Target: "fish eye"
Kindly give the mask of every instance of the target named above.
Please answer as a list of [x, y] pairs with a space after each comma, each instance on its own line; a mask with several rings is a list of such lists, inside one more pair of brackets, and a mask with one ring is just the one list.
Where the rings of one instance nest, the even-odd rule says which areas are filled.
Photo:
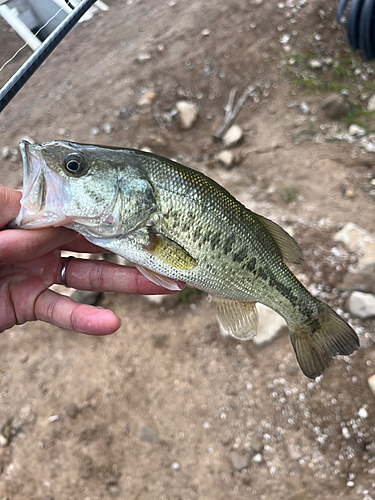
[[64, 169], [69, 175], [74, 176], [80, 176], [86, 173], [87, 169], [86, 163], [83, 157], [79, 155], [75, 154], [69, 154], [65, 157], [64, 162]]

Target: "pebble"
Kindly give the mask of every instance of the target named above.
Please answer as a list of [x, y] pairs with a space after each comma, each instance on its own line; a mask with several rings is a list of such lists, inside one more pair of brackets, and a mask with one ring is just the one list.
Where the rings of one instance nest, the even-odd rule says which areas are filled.
[[141, 435], [140, 438], [142, 441], [146, 441], [150, 443], [157, 444], [159, 441], [159, 437], [157, 433], [152, 429], [148, 427], [142, 427], [141, 431]]
[[351, 136], [360, 137], [362, 137], [366, 135], [366, 130], [362, 127], [359, 126], [355, 124], [351, 124], [353, 125], [350, 125], [348, 131]]
[[374, 374], [370, 376], [367, 381], [370, 389], [372, 393], [374, 396], [375, 398], [375, 374]]
[[103, 130], [106, 134], [110, 134], [112, 131], [112, 125], [109, 123], [107, 122], [103, 124]]
[[0, 435], [0, 447], [5, 447], [9, 445], [10, 441], [8, 438], [1, 434]]
[[375, 263], [375, 236], [363, 229], [353, 223], [347, 223], [334, 237], [334, 242], [342, 242], [350, 252], [356, 252], [359, 254], [358, 258], [358, 262], [356, 266], [349, 266], [349, 272], [355, 273], [364, 270], [366, 267]]
[[225, 134], [223, 138], [223, 142], [225, 147], [232, 147], [236, 145], [241, 140], [243, 136], [243, 132], [242, 128], [238, 125], [232, 125]]
[[197, 109], [193, 103], [186, 101], [178, 101], [176, 105], [177, 110], [180, 124], [182, 129], [190, 129], [196, 120], [198, 115]]
[[317, 69], [322, 68], [323, 64], [322, 61], [314, 59], [312, 60], [310, 60], [308, 64], [313, 69]]
[[95, 136], [99, 135], [100, 131], [101, 130], [97, 127], [94, 127], [90, 129], [90, 136]]
[[109, 494], [113, 497], [117, 497], [121, 495], [121, 488], [116, 485], [112, 485], [108, 488]]
[[225, 167], [229, 169], [233, 165], [234, 157], [233, 153], [229, 150], [224, 150], [217, 154], [216, 159], [217, 161]]
[[263, 462], [263, 458], [261, 454], [262, 453], [256, 453], [258, 454], [254, 455], [253, 460], [254, 463], [261, 464]]
[[151, 54], [149, 53], [142, 53], [138, 55], [136, 59], [138, 63], [144, 63], [150, 60], [151, 58]]
[[325, 114], [328, 119], [332, 119], [334, 120], [339, 119], [345, 116], [349, 109], [349, 104], [346, 97], [342, 95], [338, 94], [332, 94], [323, 100], [320, 107], [324, 110]]
[[242, 455], [236, 452], [232, 452], [231, 455], [231, 460], [232, 466], [234, 470], [241, 471], [249, 466], [250, 462], [250, 458], [248, 454]]
[[273, 310], [267, 307], [262, 304], [258, 303], [256, 307], [258, 311], [259, 321], [258, 333], [252, 340], [254, 344], [258, 346], [262, 346], [274, 340], [279, 333], [281, 329], [287, 326], [285, 320]]
[[348, 310], [352, 316], [363, 319], [369, 318], [375, 316], [375, 296], [371, 294], [358, 291], [355, 291], [351, 293], [347, 303]]
[[367, 419], [369, 415], [367, 409], [363, 407], [359, 409], [358, 413], [359, 417], [363, 419]]
[[137, 103], [138, 106], [142, 108], [145, 108], [151, 106], [153, 101], [154, 100], [156, 96], [156, 92], [152, 91], [147, 91], [141, 96]]
[[173, 469], [171, 470], [178, 471], [179, 471], [181, 467], [179, 463], [178, 462], [174, 462], [171, 467]]
[[369, 98], [367, 108], [368, 111], [375, 111], [375, 94]]
[[310, 107], [307, 103], [303, 102], [302, 102], [299, 107], [299, 111], [303, 114], [309, 114], [310, 112]]
[[1, 148], [1, 156], [3, 159], [7, 159], [11, 158], [12, 155], [11, 150], [9, 146], [5, 146]]
[[207, 29], [203, 29], [201, 32], [201, 36], [204, 37], [209, 36], [211, 34], [210, 30], [206, 28]]
[[375, 151], [375, 143], [373, 142], [369, 142], [365, 143], [364, 147], [366, 151], [366, 152], [370, 153], [374, 153]]
[[80, 411], [78, 407], [75, 403], [70, 403], [65, 407], [65, 411], [68, 417], [72, 419], [75, 419], [78, 415]]

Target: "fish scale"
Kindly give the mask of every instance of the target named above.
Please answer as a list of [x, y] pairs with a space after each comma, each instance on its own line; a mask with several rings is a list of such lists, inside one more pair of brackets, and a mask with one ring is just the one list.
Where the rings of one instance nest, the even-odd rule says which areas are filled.
[[[299, 281], [284, 262], [303, 264], [302, 253], [295, 241], [277, 224], [247, 209], [217, 183], [199, 172], [154, 154], [128, 149], [88, 145], [59, 141], [35, 145], [22, 141], [20, 145], [24, 168], [24, 193], [21, 203], [21, 211], [13, 226], [26, 228], [64, 225], [79, 232], [90, 241], [132, 261], [144, 275], [156, 283], [171, 289], [178, 289], [175, 280], [184, 281], [214, 296], [219, 321], [224, 329], [237, 338], [247, 340], [256, 333], [257, 325], [256, 301], [262, 303], [278, 312], [288, 323], [291, 341], [302, 370], [310, 379], [319, 376], [337, 354], [351, 354], [359, 345], [358, 337], [350, 326], [339, 317], [330, 307], [313, 297]], [[45, 185], [39, 186], [42, 178]]]

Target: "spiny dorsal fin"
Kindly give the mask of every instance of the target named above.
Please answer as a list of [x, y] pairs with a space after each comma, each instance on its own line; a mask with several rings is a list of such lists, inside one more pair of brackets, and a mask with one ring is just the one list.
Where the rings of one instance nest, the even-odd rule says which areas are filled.
[[238, 339], [244, 341], [250, 339], [256, 335], [258, 327], [258, 315], [255, 302], [245, 302], [217, 297], [213, 297], [213, 302], [216, 308], [218, 321], [226, 332]]
[[260, 223], [264, 225], [271, 235], [276, 243], [282, 255], [284, 261], [289, 263], [296, 264], [304, 264], [304, 260], [302, 252], [300, 248], [294, 239], [282, 228], [274, 222], [257, 214], [253, 214], [258, 217]]

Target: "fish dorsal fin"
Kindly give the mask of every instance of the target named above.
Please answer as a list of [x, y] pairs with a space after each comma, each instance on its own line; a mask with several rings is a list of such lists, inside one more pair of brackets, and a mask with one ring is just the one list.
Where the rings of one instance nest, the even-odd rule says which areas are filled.
[[181, 289], [177, 284], [176, 280], [161, 275], [142, 266], [135, 264], [135, 267], [149, 280], [159, 286], [161, 286], [169, 290], [176, 291], [181, 291]]
[[213, 300], [217, 313], [217, 317], [220, 324], [227, 333], [240, 340], [249, 340], [256, 335], [258, 327], [258, 315], [255, 302], [245, 302], [234, 300], [214, 297]]
[[176, 269], [186, 271], [194, 269], [197, 265], [195, 260], [183, 247], [161, 234], [156, 233], [152, 231], [149, 231], [149, 243], [142, 248], [166, 264]]
[[255, 214], [259, 221], [269, 232], [276, 243], [282, 255], [284, 261], [289, 263], [296, 264], [304, 264], [304, 260], [302, 252], [300, 248], [294, 239], [282, 228], [274, 222], [266, 218], [259, 215], [260, 214]]

